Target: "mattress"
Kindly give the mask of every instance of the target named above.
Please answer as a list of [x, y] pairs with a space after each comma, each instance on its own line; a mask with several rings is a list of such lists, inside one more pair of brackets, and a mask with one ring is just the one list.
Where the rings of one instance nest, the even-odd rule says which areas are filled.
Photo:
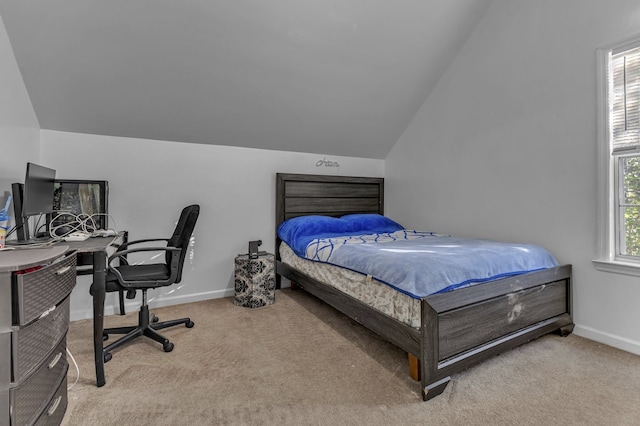
[[320, 237], [313, 240], [307, 245], [304, 257], [310, 260], [332, 264], [371, 276], [388, 285], [416, 299], [503, 278], [557, 266], [558, 262], [547, 250], [536, 245], [466, 238], [420, 231], [403, 229], [394, 232], [372, 233], [364, 233], [357, 235]]
[[337, 289], [379, 311], [415, 329], [420, 329], [421, 318], [420, 300], [408, 296], [377, 280], [363, 274], [326, 263], [311, 261], [298, 256], [286, 243], [282, 242], [279, 249], [282, 262], [323, 283]]

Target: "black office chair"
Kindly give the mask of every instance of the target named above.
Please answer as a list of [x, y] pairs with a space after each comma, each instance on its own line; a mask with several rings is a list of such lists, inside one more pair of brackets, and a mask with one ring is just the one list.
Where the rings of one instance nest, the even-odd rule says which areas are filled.
[[[183, 324], [188, 328], [194, 327], [194, 323], [188, 318], [184, 318], [160, 322], [155, 315], [149, 313], [149, 308], [147, 304], [147, 290], [181, 282], [183, 265], [189, 242], [199, 214], [199, 205], [191, 205], [183, 209], [173, 234], [170, 239], [148, 239], [132, 241], [123, 244], [108, 260], [109, 270], [106, 283], [106, 292], [125, 291], [130, 293], [140, 289], [142, 293], [142, 305], [139, 312], [139, 320], [138, 325], [134, 326], [110, 328], [104, 330], [103, 335], [104, 341], [108, 339], [109, 334], [126, 334], [122, 337], [103, 349], [105, 363], [112, 358], [111, 351], [124, 344], [140, 336], [146, 336], [162, 344], [165, 352], [173, 351], [174, 344], [156, 331], [173, 326]], [[126, 259], [127, 255], [135, 253], [165, 251], [164, 263], [129, 265]], [[155, 241], [166, 241], [166, 247], [151, 247], [129, 248], [133, 245]]]

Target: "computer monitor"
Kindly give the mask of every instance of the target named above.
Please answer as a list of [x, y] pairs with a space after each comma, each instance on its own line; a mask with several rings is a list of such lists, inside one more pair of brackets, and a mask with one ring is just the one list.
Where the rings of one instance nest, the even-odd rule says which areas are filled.
[[89, 231], [104, 230], [108, 229], [108, 182], [95, 180], [56, 180], [54, 185], [53, 200], [54, 219], [52, 222], [52, 229], [56, 230], [56, 234], [60, 235], [72, 229], [65, 229], [65, 224], [72, 218], [61, 213], [69, 213], [70, 215], [79, 216], [85, 221]]
[[27, 167], [24, 188], [22, 216], [31, 216], [51, 213], [53, 210], [53, 196], [56, 170], [52, 169], [32, 163], [27, 163]]
[[28, 162], [26, 168], [25, 184], [13, 184], [14, 212], [15, 216], [18, 241], [29, 241], [31, 237], [29, 230], [29, 217], [39, 215], [52, 213], [53, 209], [53, 196], [56, 170]]

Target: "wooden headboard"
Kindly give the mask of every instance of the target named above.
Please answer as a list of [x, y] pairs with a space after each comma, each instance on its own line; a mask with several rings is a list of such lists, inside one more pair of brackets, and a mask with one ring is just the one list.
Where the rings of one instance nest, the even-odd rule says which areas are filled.
[[299, 216], [316, 214], [330, 216], [340, 216], [352, 213], [376, 213], [383, 214], [384, 202], [384, 179], [380, 178], [293, 174], [286, 174], [278, 173], [276, 189], [276, 226], [288, 219]]
[[311, 215], [339, 216], [356, 213], [373, 213], [384, 214], [384, 178], [298, 174], [290, 174], [278, 173], [276, 185], [276, 243], [275, 247], [276, 257], [279, 261], [279, 246], [281, 241], [277, 235], [277, 228], [284, 221], [298, 216]]

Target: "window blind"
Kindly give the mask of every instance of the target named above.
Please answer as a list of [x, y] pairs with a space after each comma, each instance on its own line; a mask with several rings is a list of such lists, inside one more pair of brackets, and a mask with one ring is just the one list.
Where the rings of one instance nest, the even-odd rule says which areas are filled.
[[611, 87], [610, 112], [613, 152], [620, 154], [631, 151], [640, 151], [640, 46], [618, 52], [613, 52], [611, 58], [610, 81]]

